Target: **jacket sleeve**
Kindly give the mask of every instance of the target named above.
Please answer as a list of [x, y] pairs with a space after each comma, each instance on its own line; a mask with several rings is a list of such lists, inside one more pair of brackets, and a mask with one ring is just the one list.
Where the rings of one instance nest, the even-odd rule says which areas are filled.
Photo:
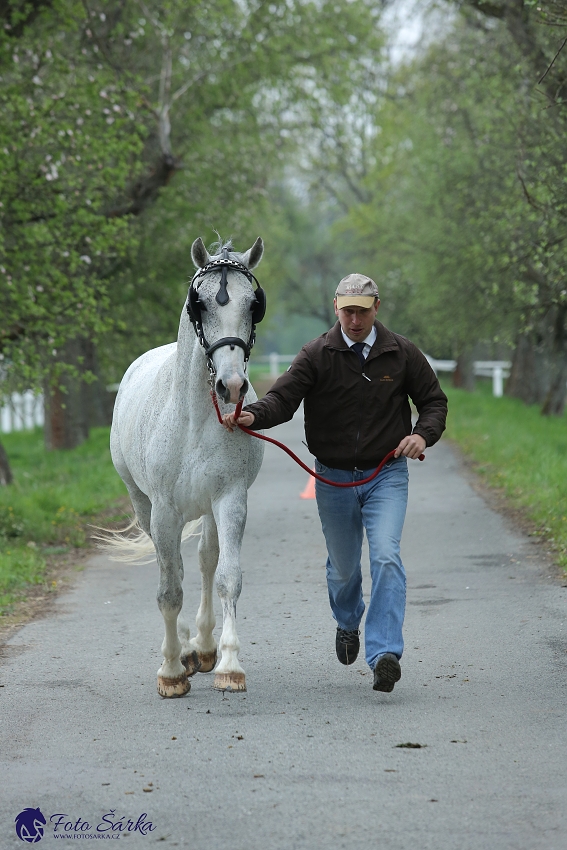
[[291, 420], [303, 399], [316, 382], [316, 371], [309, 353], [308, 346], [304, 346], [295, 358], [286, 372], [280, 376], [272, 387], [263, 398], [251, 404], [245, 406], [244, 410], [253, 413], [256, 418], [251, 429], [256, 430], [273, 427], [284, 422]]
[[447, 398], [440, 386], [436, 375], [424, 355], [414, 344], [410, 343], [408, 358], [408, 366], [406, 378], [406, 391], [416, 407], [419, 415], [412, 432], [424, 437], [427, 446], [432, 446], [439, 440], [445, 428], [447, 412]]

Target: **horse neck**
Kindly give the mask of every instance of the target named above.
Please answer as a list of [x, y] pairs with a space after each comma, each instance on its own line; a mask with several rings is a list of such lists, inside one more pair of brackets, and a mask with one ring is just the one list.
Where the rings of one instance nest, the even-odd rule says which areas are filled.
[[180, 397], [195, 410], [200, 409], [201, 405], [206, 405], [205, 412], [213, 409], [209, 395], [208, 370], [205, 356], [187, 314], [184, 312], [181, 316], [178, 335], [175, 368], [175, 388]]

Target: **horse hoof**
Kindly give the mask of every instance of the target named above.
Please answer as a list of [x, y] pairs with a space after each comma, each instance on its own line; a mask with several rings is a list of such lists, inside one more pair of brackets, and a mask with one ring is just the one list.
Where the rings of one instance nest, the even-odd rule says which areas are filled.
[[157, 685], [157, 689], [160, 696], [164, 698], [182, 697], [189, 692], [191, 688], [191, 684], [185, 673], [184, 675], [173, 678], [158, 676]]
[[181, 657], [181, 661], [187, 672], [187, 676], [189, 677], [202, 670], [202, 665], [201, 658], [198, 652], [195, 650], [186, 655]]
[[217, 662], [217, 653], [216, 649], [211, 652], [202, 653], [198, 653], [198, 657], [200, 664], [198, 672], [202, 673], [206, 673], [211, 672], [214, 668]]
[[242, 692], [246, 691], [246, 682], [244, 673], [216, 673], [214, 680], [213, 688], [221, 691], [238, 692]]

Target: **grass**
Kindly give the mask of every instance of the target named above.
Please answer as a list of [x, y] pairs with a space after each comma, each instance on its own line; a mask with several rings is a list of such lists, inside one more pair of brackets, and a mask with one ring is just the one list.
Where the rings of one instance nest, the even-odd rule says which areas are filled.
[[255, 382], [263, 381], [269, 379], [270, 375], [270, 371], [269, 364], [265, 364], [249, 363], [248, 368], [248, 375], [253, 386]]
[[449, 399], [449, 412], [447, 434], [475, 464], [475, 469], [491, 487], [498, 488], [515, 508], [519, 508], [535, 527], [535, 532], [551, 544], [560, 565], [567, 570], [567, 417], [543, 417], [538, 406], [527, 406], [518, 400], [510, 398], [493, 398], [491, 394], [491, 382], [479, 382], [479, 388], [473, 393], [444, 386]]
[[125, 488], [112, 466], [109, 449], [109, 428], [92, 429], [90, 439], [73, 451], [45, 452], [41, 429], [2, 435], [2, 442], [8, 455], [14, 477], [13, 485], [0, 488], [0, 614], [6, 613], [29, 584], [39, 584], [44, 581], [47, 558], [70, 551], [74, 547], [85, 547], [87, 540], [86, 525], [125, 494]]

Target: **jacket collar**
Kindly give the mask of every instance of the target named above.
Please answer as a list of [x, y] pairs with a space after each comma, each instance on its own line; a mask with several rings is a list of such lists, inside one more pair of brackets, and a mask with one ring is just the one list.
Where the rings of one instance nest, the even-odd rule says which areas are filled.
[[[398, 343], [393, 333], [388, 330], [384, 325], [376, 320], [374, 324], [377, 333], [375, 341], [368, 355], [367, 359], [372, 358], [386, 351], [395, 350], [399, 347]], [[339, 320], [327, 333], [326, 336], [325, 347], [340, 350], [349, 350], [349, 346], [346, 344], [342, 335]]]

